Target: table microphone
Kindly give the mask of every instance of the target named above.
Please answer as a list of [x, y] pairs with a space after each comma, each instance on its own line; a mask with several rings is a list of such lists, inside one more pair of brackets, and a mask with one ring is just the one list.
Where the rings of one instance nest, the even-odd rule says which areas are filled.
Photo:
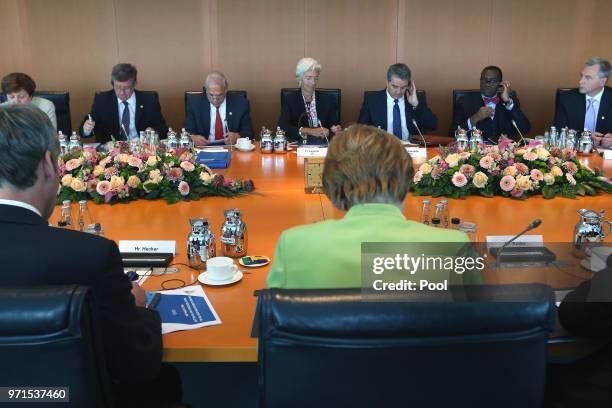
[[522, 134], [515, 121], [516, 120], [511, 120], [512, 123], [521, 138], [521, 141], [525, 144], [523, 145], [527, 145], [527, 143], [524, 138]]
[[425, 139], [421, 132], [416, 120], [414, 119], [412, 119], [412, 122], [415, 127], [417, 130], [423, 142], [425, 148], [427, 148], [427, 144]]
[[500, 261], [502, 252], [510, 243], [511, 243], [527, 232], [536, 228], [541, 225], [542, 221], [539, 219], [535, 219], [522, 231], [508, 241], [503, 244], [497, 252], [496, 255], [496, 266], [498, 269]]

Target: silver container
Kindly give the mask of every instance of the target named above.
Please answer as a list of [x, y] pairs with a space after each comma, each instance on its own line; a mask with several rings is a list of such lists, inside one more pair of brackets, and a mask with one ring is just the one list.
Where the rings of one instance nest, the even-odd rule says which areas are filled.
[[189, 150], [193, 148], [193, 143], [191, 138], [188, 132], [183, 128], [181, 132], [181, 135], [179, 141], [179, 146], [180, 148], [189, 149]]
[[75, 152], [83, 149], [83, 145], [79, 137], [75, 131], [74, 131], [70, 137], [70, 140], [68, 144], [68, 151], [71, 152]]
[[[575, 226], [575, 237], [574, 242], [576, 249], [581, 249], [584, 244], [589, 243], [595, 243], [603, 241], [612, 231], [612, 222], [604, 219], [605, 210], [601, 210], [599, 213], [593, 210], [580, 209], [578, 212], [581, 218], [579, 222]], [[608, 228], [607, 233], [604, 232], [604, 224], [608, 224]]]
[[224, 210], [225, 221], [222, 226], [220, 240], [221, 242], [222, 254], [229, 257], [236, 258], [244, 256], [247, 254], [248, 244], [248, 236], [247, 227], [241, 218], [241, 214], [239, 209]]
[[204, 271], [207, 260], [216, 256], [216, 244], [214, 234], [210, 231], [210, 226], [206, 218], [195, 218], [189, 220], [192, 229], [187, 238], [187, 253], [190, 267]]
[[466, 130], [459, 127], [458, 127], [455, 133], [456, 144], [458, 149], [465, 150], [469, 147], [469, 140], [468, 135]]

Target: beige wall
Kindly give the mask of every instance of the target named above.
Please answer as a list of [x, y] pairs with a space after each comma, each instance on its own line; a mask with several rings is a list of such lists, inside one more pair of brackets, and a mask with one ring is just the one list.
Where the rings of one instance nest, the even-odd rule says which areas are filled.
[[0, 0], [0, 75], [15, 71], [25, 71], [33, 76], [41, 90], [69, 90], [74, 126], [87, 113], [95, 90], [108, 89], [111, 66], [118, 62], [132, 62], [139, 68], [139, 88], [159, 90], [163, 110], [170, 127], [181, 128], [184, 114], [183, 91], [200, 89], [206, 73], [213, 68], [223, 70], [228, 76], [231, 88], [248, 90], [255, 127], [275, 125], [279, 109], [279, 88], [296, 85], [293, 74], [296, 61], [303, 56], [314, 56], [324, 65], [319, 87], [340, 87], [343, 92], [343, 123], [350, 123], [356, 119], [364, 90], [383, 88], [386, 66], [399, 60], [411, 66], [418, 87], [427, 91], [429, 104], [441, 120], [437, 133], [446, 133], [450, 125], [452, 88], [477, 88], [480, 69], [487, 64], [498, 64], [518, 94], [535, 131], [539, 132], [552, 122], [555, 87], [575, 85], [581, 65], [587, 57], [597, 54], [612, 59], [612, 43], [607, 32], [612, 12], [607, 0], [465, 0], [461, 2], [445, 0], [179, 0]]

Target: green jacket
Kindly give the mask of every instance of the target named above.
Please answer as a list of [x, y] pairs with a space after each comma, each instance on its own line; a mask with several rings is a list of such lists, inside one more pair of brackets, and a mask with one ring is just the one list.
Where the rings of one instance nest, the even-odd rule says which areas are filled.
[[[277, 244], [272, 266], [267, 277], [266, 287], [295, 288], [355, 288], [362, 286], [361, 257], [361, 242], [414, 242], [421, 243], [436, 242], [469, 242], [467, 235], [459, 231], [432, 227], [406, 219], [396, 206], [388, 204], [362, 204], [353, 206], [346, 214], [344, 218], [339, 220], [330, 220], [292, 228], [282, 233]], [[454, 276], [464, 283], [480, 283], [480, 274], [466, 274]], [[424, 274], [417, 278], [427, 278]]]

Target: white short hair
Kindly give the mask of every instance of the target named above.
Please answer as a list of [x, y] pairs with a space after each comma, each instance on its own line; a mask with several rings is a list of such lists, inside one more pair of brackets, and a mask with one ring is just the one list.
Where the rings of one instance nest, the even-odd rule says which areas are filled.
[[295, 72], [296, 80], [300, 83], [303, 75], [308, 71], [312, 69], [318, 73], [320, 73], [322, 66], [318, 61], [314, 59], [309, 57], [301, 58], [297, 63]]
[[228, 82], [225, 76], [222, 72], [218, 71], [212, 71], [212, 72], [208, 74], [205, 80], [205, 87], [208, 88], [211, 81], [219, 82], [223, 82], [225, 90], [226, 89], [228, 88]]

